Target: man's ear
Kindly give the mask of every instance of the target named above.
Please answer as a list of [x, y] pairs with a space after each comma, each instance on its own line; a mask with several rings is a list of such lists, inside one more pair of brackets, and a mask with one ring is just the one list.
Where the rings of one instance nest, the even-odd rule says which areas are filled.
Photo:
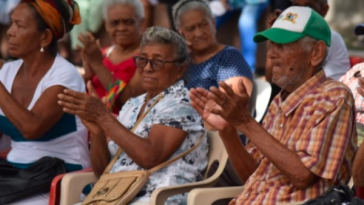
[[324, 41], [318, 41], [313, 47], [311, 55], [311, 65], [312, 67], [316, 67], [322, 63], [325, 59], [325, 58], [327, 51], [326, 52], [327, 48], [326, 45]]

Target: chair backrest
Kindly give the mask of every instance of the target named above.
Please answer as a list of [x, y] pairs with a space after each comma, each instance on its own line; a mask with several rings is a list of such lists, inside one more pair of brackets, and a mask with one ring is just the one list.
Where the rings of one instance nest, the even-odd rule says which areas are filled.
[[215, 173], [212, 177], [214, 177], [214, 175], [216, 175], [220, 176], [221, 174], [222, 173], [218, 173], [222, 166], [224, 168], [226, 164], [228, 157], [228, 155], [225, 148], [223, 143], [217, 131], [209, 131], [207, 134], [209, 145], [209, 151], [208, 158], [209, 156], [208, 166], [205, 172], [204, 177], [205, 179], [208, 178], [208, 174], [212, 164], [215, 162], [219, 162], [219, 166], [217, 169]]
[[272, 88], [269, 82], [257, 79], [254, 79], [255, 82], [257, 93], [255, 109], [255, 119], [258, 123], [259, 122], [262, 120], [265, 113], [269, 105], [269, 101], [272, 93]]
[[255, 80], [253, 82], [253, 87], [252, 92], [250, 98], [249, 104], [249, 108], [251, 116], [253, 116], [254, 118], [255, 114], [257, 95], [257, 84]]

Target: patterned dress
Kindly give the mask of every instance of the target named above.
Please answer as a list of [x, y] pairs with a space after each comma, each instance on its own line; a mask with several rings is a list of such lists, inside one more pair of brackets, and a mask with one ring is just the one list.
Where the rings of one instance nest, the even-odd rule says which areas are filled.
[[[185, 87], [182, 79], [170, 87], [163, 92], [164, 98], [153, 107], [135, 130], [134, 133], [142, 138], [148, 137], [149, 132], [153, 125], [162, 125], [177, 128], [183, 130], [188, 134], [181, 146], [171, 157], [172, 158], [191, 148], [200, 138], [203, 131], [202, 120], [200, 116], [190, 105], [190, 100], [188, 96], [189, 92]], [[138, 195], [135, 201], [142, 201], [149, 202], [151, 193], [157, 188], [194, 182], [198, 181], [202, 179], [202, 171], [204, 171], [208, 162], [208, 145], [207, 140], [205, 137], [201, 144], [195, 150], [176, 162], [152, 174], [149, 181], [142, 191]], [[131, 130], [136, 122], [140, 110], [146, 99], [146, 94], [131, 99], [125, 104], [120, 112], [118, 119], [127, 129]], [[137, 165], [127, 154], [122, 153], [114, 165], [111, 171], [113, 173], [123, 171], [142, 170], [143, 168]], [[175, 204], [186, 204], [186, 194], [174, 196], [168, 199], [166, 203], [170, 205]], [[119, 146], [112, 141], [108, 144], [111, 155], [115, 155]], [[146, 106], [145, 111], [157, 100], [158, 95], [149, 101]]]
[[196, 64], [191, 64], [187, 70], [185, 76], [187, 80], [187, 84], [186, 85], [189, 89], [194, 88], [201, 87], [205, 89], [209, 89], [212, 86], [218, 87], [218, 81], [225, 81], [231, 78], [239, 76], [248, 78], [253, 82], [253, 75], [249, 66], [240, 52], [235, 47], [227, 46], [219, 52], [208, 60], [202, 63]]

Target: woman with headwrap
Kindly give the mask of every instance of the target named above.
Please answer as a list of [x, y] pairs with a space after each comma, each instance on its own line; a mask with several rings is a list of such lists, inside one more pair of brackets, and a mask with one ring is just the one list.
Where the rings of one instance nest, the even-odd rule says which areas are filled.
[[[9, 38], [9, 54], [20, 59], [3, 65], [0, 71], [0, 137], [7, 136], [12, 139], [12, 148], [7, 157], [6, 162], [19, 169], [29, 167], [41, 158], [46, 156], [55, 157], [63, 160], [67, 171], [81, 170], [90, 166], [87, 135], [88, 131], [77, 116], [64, 113], [62, 109], [57, 103], [57, 95], [67, 89], [72, 89], [81, 92], [85, 92], [85, 86], [82, 78], [78, 73], [74, 66], [56, 54], [57, 41], [74, 27], [72, 26], [81, 22], [77, 4], [72, 0], [22, 0], [20, 4], [16, 7], [11, 15], [11, 25], [7, 33]], [[40, 194], [12, 204], [48, 204], [48, 194]]]

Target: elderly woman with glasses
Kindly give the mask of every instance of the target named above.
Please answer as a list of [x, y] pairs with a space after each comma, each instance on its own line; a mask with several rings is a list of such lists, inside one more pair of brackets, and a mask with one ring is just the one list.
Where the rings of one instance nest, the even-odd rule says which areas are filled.
[[[87, 84], [91, 95], [80, 93], [70, 90], [65, 90], [63, 94], [59, 94], [59, 102], [66, 112], [78, 115], [91, 132], [91, 160], [93, 169], [96, 175], [100, 176], [119, 147], [123, 152], [112, 167], [111, 173], [152, 168], [189, 149], [199, 140], [203, 132], [201, 116], [190, 105], [189, 93], [182, 78], [187, 67], [188, 51], [184, 40], [176, 33], [168, 29], [157, 27], [147, 29], [142, 39], [139, 55], [134, 58], [138, 73], [141, 77], [141, 83], [147, 93], [128, 100], [121, 110], [117, 119], [108, 111], [98, 97], [90, 83]], [[207, 167], [207, 159], [208, 145], [205, 138], [202, 143], [191, 153], [163, 169], [152, 174], [147, 184], [135, 200], [139, 204], [149, 204], [150, 196], [155, 189], [161, 187], [193, 182], [201, 179], [201, 172]], [[182, 204], [186, 196], [178, 195], [168, 199], [167, 204]], [[111, 141], [107, 145], [106, 134], [110, 137]], [[141, 118], [141, 122], [135, 127], [136, 121]], [[130, 131], [134, 126], [134, 132]]]

